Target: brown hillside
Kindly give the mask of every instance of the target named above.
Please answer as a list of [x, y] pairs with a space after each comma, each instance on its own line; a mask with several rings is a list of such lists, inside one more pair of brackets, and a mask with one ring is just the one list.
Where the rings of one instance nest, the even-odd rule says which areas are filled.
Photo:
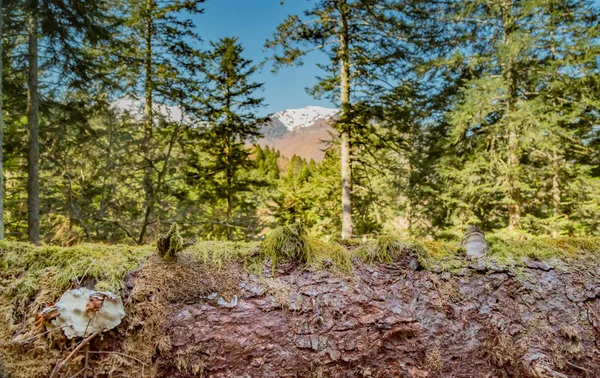
[[328, 145], [327, 141], [331, 141], [335, 131], [329, 125], [330, 121], [320, 120], [311, 126], [302, 128], [298, 128], [287, 132], [280, 137], [276, 138], [262, 138], [257, 142], [263, 147], [267, 145], [276, 148], [281, 152], [283, 156], [290, 158], [295, 154], [308, 160], [313, 159], [317, 161], [323, 160], [324, 152]]

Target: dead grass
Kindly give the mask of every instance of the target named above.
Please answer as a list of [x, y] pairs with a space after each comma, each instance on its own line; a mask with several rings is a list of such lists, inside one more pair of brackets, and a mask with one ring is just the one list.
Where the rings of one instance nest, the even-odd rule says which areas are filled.
[[[189, 302], [194, 302], [215, 292], [224, 297], [232, 297], [237, 291], [242, 272], [239, 267], [227, 266], [217, 270], [199, 260], [193, 252], [185, 252], [179, 255], [177, 261], [166, 261], [156, 256], [152, 256], [135, 274], [136, 283], [126, 303], [127, 320], [127, 336], [124, 340], [123, 348], [126, 354], [131, 355], [150, 364], [157, 350], [162, 354], [168, 354], [171, 349], [171, 341], [169, 335], [164, 333], [169, 314], [169, 310]], [[128, 367], [122, 366], [123, 370]]]

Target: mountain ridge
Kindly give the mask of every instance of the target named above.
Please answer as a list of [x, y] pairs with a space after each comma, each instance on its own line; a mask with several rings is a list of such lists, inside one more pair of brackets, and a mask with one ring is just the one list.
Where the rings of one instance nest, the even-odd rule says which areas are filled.
[[323, 159], [329, 141], [333, 140], [334, 130], [331, 126], [337, 115], [338, 111], [337, 109], [326, 108], [318, 106], [309, 106], [304, 108], [283, 110], [270, 116], [268, 124], [261, 128], [262, 137], [257, 142], [262, 146], [268, 146], [273, 147], [280, 151], [283, 157], [291, 158], [294, 154], [308, 160], [313, 159], [318, 162]]

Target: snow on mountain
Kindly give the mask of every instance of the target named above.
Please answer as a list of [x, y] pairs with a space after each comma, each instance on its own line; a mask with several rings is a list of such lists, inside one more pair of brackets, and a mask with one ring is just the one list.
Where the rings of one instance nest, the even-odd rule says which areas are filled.
[[308, 107], [297, 109], [288, 109], [274, 114], [272, 118], [281, 122], [289, 131], [298, 128], [313, 126], [318, 120], [327, 120], [333, 118], [337, 115], [338, 111], [337, 109], [333, 109], [316, 106], [308, 106]]
[[[111, 105], [113, 109], [122, 112], [126, 112], [137, 118], [142, 119], [144, 112], [144, 102], [143, 98], [138, 98], [130, 96], [124, 96], [114, 101]], [[153, 110], [156, 115], [162, 116], [173, 122], [181, 122], [185, 117], [181, 109], [175, 106], [169, 106], [167, 105], [154, 103]]]

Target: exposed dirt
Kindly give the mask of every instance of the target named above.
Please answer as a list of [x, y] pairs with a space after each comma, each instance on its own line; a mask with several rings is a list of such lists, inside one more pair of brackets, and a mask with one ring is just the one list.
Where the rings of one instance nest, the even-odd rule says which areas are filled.
[[[246, 274], [238, 278], [238, 295], [227, 295], [186, 292], [185, 298], [168, 301], [162, 342], [169, 348], [157, 348], [153, 359], [157, 376], [164, 377], [502, 377], [600, 377], [600, 271], [597, 267], [566, 266], [558, 262], [528, 262], [528, 267], [516, 273], [477, 263], [457, 274], [420, 270], [415, 258], [406, 256], [393, 264], [374, 267], [356, 261], [354, 274], [344, 276], [323, 271], [305, 271], [292, 266], [280, 268], [272, 278]], [[138, 279], [135, 273], [128, 278], [128, 287], [135, 287]]]

